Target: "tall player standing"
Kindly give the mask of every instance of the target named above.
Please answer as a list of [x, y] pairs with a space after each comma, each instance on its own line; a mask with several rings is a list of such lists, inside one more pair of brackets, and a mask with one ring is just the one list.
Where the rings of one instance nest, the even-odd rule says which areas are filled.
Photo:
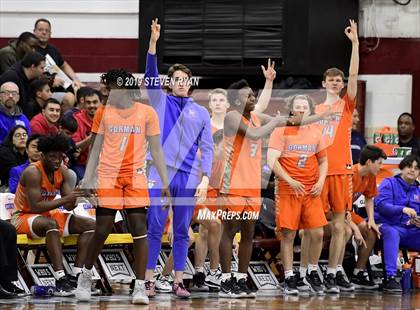
[[342, 116], [337, 116], [333, 121], [322, 122], [322, 129], [326, 145], [331, 145], [327, 148], [328, 164], [328, 173], [321, 196], [324, 205], [324, 209], [330, 208], [333, 213], [332, 226], [332, 236], [329, 251], [329, 256], [327, 272], [324, 281], [326, 292], [331, 293], [339, 293], [339, 289], [336, 282], [337, 266], [341, 251], [344, 246], [344, 223], [346, 211], [350, 211], [352, 207], [352, 165], [350, 141], [352, 122], [352, 115], [356, 105], [357, 84], [357, 80], [359, 65], [359, 46], [357, 30], [357, 25], [354, 20], [350, 20], [350, 26], [346, 27], [344, 32], [352, 44], [352, 48], [347, 89], [347, 93], [340, 99], [340, 93], [344, 87], [344, 75], [342, 71], [336, 68], [330, 68], [324, 74], [324, 79], [322, 84], [326, 91], [327, 96], [325, 102], [317, 106], [316, 112], [319, 113], [330, 107], [335, 111], [342, 112]]
[[126, 87], [125, 82], [134, 79], [132, 74], [122, 69], [114, 69], [107, 72], [106, 87], [111, 90], [107, 105], [103, 108], [103, 112], [94, 116], [101, 121], [96, 120], [93, 124], [100, 124], [92, 127], [92, 146], [83, 184], [85, 188], [91, 188], [97, 173], [98, 177], [97, 190], [99, 205], [96, 210], [97, 225], [94, 234], [89, 243], [87, 258], [82, 273], [79, 277], [76, 293], [76, 299], [83, 301], [90, 301], [92, 278], [92, 268], [113, 226], [116, 212], [125, 208], [127, 212], [130, 229], [133, 238], [133, 247], [136, 277], [132, 299], [133, 304], [148, 304], [148, 297], [146, 293], [145, 273], [147, 258], [145, 254], [148, 250], [146, 221], [147, 211], [145, 207], [149, 205], [149, 200], [146, 176], [144, 166], [147, 144], [149, 143], [150, 151], [156, 167], [162, 180], [161, 195], [170, 200], [167, 173], [162, 150], [160, 144], [160, 132], [157, 114], [152, 107], [134, 101], [137, 90]]

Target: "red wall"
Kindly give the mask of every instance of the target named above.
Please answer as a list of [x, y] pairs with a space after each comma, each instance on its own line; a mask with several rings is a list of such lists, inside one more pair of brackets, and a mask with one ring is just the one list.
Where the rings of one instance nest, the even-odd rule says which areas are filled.
[[[138, 52], [138, 39], [88, 39], [72, 38], [70, 39], [52, 39], [51, 43], [58, 47], [64, 58], [73, 68], [77, 72], [101, 72], [108, 71], [110, 67], [125, 68], [133, 72], [138, 72], [137, 56]], [[5, 46], [10, 39], [6, 38], [0, 38], [0, 46]]]

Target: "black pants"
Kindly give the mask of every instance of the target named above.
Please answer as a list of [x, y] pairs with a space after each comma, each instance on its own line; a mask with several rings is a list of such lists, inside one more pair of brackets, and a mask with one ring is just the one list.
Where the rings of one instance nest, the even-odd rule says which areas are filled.
[[18, 280], [17, 279], [17, 234], [14, 226], [4, 220], [0, 220], [0, 280], [0, 284]]

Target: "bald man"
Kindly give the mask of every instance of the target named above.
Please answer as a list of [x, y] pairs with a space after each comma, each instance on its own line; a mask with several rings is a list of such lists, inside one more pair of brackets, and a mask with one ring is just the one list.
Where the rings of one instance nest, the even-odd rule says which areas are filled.
[[20, 98], [18, 85], [13, 82], [4, 82], [0, 87], [0, 142], [3, 142], [7, 135], [10, 130], [17, 125], [21, 125], [26, 127], [28, 130], [29, 135], [30, 133], [30, 129], [29, 122], [27, 118], [23, 113], [21, 108], [17, 104]]

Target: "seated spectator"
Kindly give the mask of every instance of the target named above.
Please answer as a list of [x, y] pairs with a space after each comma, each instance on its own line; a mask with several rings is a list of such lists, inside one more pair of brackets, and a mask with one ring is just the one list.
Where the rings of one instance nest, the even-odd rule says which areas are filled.
[[17, 62], [12, 66], [4, 73], [0, 77], [0, 85], [6, 82], [14, 82], [18, 86], [19, 90], [20, 98], [18, 104], [22, 109], [25, 116], [28, 109], [28, 104], [32, 99], [32, 92], [30, 86], [30, 82], [35, 79], [41, 76], [43, 73], [45, 65], [45, 57], [40, 54], [36, 52], [31, 52], [26, 54], [21, 62]]
[[379, 193], [375, 200], [375, 217], [376, 223], [380, 224], [380, 231], [383, 242], [383, 250], [387, 280], [383, 288], [384, 291], [401, 292], [401, 285], [396, 281], [397, 267], [397, 259], [399, 251], [399, 247], [406, 247], [416, 251], [420, 251], [420, 189], [418, 179], [420, 172], [420, 158], [413, 154], [407, 156], [400, 162], [399, 166], [401, 173], [393, 177], [383, 180], [378, 189]]
[[[84, 191], [72, 188], [70, 170], [61, 164], [63, 153], [67, 152], [68, 144], [64, 137], [57, 135], [53, 136], [39, 137], [38, 148], [42, 154], [40, 160], [27, 167], [23, 172], [17, 187], [14, 203], [16, 208], [11, 221], [19, 234], [27, 234], [28, 237], [37, 239], [45, 236], [47, 251], [53, 267], [56, 280], [56, 295], [63, 296], [69, 296], [73, 294], [76, 286], [76, 278], [66, 274], [63, 267], [61, 237], [70, 234], [79, 234], [77, 245], [78, 251], [75, 261], [76, 272], [81, 270], [85, 261], [87, 252], [87, 242], [91, 237], [96, 223], [90, 218], [77, 216], [70, 213], [61, 212], [57, 209], [61, 206], [70, 211], [76, 207], [76, 198], [84, 196]], [[61, 198], [56, 199], [56, 192], [60, 192]]]
[[59, 134], [63, 136], [68, 140], [69, 145], [69, 149], [65, 154], [67, 158], [64, 159], [64, 162], [67, 167], [72, 168], [76, 163], [77, 158], [80, 154], [80, 149], [76, 145], [72, 137], [77, 130], [78, 126], [76, 121], [73, 116], [66, 116], [61, 119], [59, 129]]
[[352, 188], [353, 190], [353, 204], [363, 194], [365, 198], [365, 208], [368, 216], [367, 221], [355, 212], [352, 211], [351, 220], [358, 228], [365, 242], [366, 246], [359, 246], [357, 256], [356, 266], [353, 272], [352, 282], [356, 289], [375, 289], [379, 286], [369, 279], [366, 269], [366, 265], [377, 238], [381, 238], [378, 226], [375, 222], [374, 215], [374, 208], [373, 199], [377, 194], [377, 187], [376, 176], [379, 172], [383, 162], [387, 157], [383, 150], [373, 145], [366, 145], [362, 150], [360, 154], [360, 163], [353, 166]]
[[41, 135], [56, 134], [58, 133], [58, 122], [60, 118], [61, 112], [61, 106], [60, 102], [53, 98], [49, 98], [46, 102], [44, 107], [41, 113], [37, 114], [30, 122], [30, 126], [33, 132]]
[[26, 152], [26, 143], [28, 136], [28, 132], [26, 128], [21, 125], [17, 125], [10, 131], [5, 140], [0, 146], [0, 185], [2, 189], [0, 192], [4, 192], [8, 190], [7, 189], [9, 174], [11, 168], [22, 164], [26, 162], [28, 158]]
[[358, 131], [359, 121], [359, 114], [357, 109], [355, 109], [352, 116], [352, 120], [351, 141], [351, 148], [353, 165], [359, 163], [359, 159], [361, 151], [363, 148], [367, 143], [363, 135]]
[[32, 90], [33, 98], [29, 103], [28, 111], [27, 111], [26, 115], [30, 121], [35, 115], [36, 115], [42, 112], [42, 108], [44, 107], [46, 101], [52, 97], [52, 93], [49, 84], [49, 79], [44, 77], [40, 77], [40, 78], [33, 80], [30, 85]]
[[74, 142], [76, 142], [76, 146], [80, 149], [80, 154], [77, 160], [77, 162], [72, 168], [76, 173], [80, 181], [83, 178], [85, 171], [88, 153], [88, 149], [90, 144], [91, 138], [91, 129], [93, 121], [94, 116], [98, 108], [101, 104], [102, 98], [101, 94], [97, 91], [91, 88], [85, 92], [84, 103], [83, 107], [80, 111], [75, 113], [74, 116], [77, 122], [77, 130], [73, 137]]
[[398, 143], [400, 147], [408, 147], [412, 148], [412, 152], [418, 156], [420, 156], [420, 140], [414, 136], [415, 126], [415, 119], [413, 115], [406, 112], [401, 114], [398, 118], [398, 127], [399, 143]]
[[17, 62], [22, 60], [25, 55], [30, 52], [34, 52], [39, 43], [37, 37], [33, 34], [29, 32], [23, 32], [17, 39], [10, 42], [7, 46], [0, 49], [0, 75], [7, 71], [11, 66]]
[[0, 219], [0, 275], [1, 273], [0, 282], [0, 299], [5, 299], [14, 298], [20, 295], [24, 295], [26, 293], [12, 283], [18, 280], [17, 271], [18, 271], [16, 258], [17, 252], [17, 234], [14, 226], [6, 221]]
[[[34, 33], [39, 40], [39, 45], [36, 51], [45, 56], [49, 54], [56, 64], [73, 82], [73, 86], [71, 91], [79, 89], [82, 85], [82, 84], [76, 75], [73, 69], [63, 58], [59, 50], [53, 45], [49, 43], [51, 36], [51, 24], [49, 20], [43, 18], [39, 18], [35, 23], [34, 28]], [[74, 106], [75, 100], [74, 94], [71, 92], [66, 93], [66, 97], [63, 101], [63, 111]], [[64, 91], [63, 85], [64, 81], [56, 77], [55, 76], [52, 87], [56, 91]]]
[[18, 87], [15, 83], [11, 82], [6, 82], [0, 86], [0, 143], [3, 142], [10, 130], [17, 125], [21, 125], [27, 127], [29, 132], [30, 130], [29, 122], [26, 116], [22, 114], [22, 110], [17, 104], [19, 97], [19, 91]]
[[14, 194], [16, 190], [20, 177], [25, 168], [30, 164], [40, 160], [41, 155], [37, 148], [38, 140], [41, 135], [37, 134], [32, 134], [28, 139], [26, 143], [26, 152], [28, 157], [28, 161], [21, 165], [12, 168], [9, 173], [9, 191]]
[[75, 106], [67, 110], [64, 115], [65, 116], [71, 115], [72, 116], [75, 114], [73, 113], [79, 112], [83, 107], [85, 94], [91, 90], [92, 88], [84, 86], [77, 90], [76, 95], [76, 101]]

